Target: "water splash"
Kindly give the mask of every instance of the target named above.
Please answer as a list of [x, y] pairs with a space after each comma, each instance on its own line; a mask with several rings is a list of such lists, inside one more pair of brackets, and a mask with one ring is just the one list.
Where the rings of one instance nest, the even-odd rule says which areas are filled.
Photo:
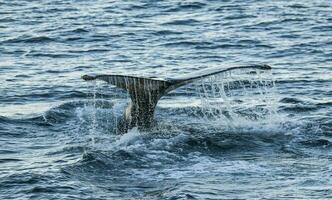
[[90, 135], [93, 146], [95, 143], [95, 139], [97, 123], [96, 116], [96, 97], [97, 85], [96, 81], [94, 81], [93, 86], [93, 105], [92, 122], [90, 131]]
[[[87, 132], [89, 140], [91, 141], [91, 145], [93, 146], [96, 144], [96, 140], [97, 132], [96, 134], [98, 124], [97, 123], [97, 88], [98, 86], [96, 80], [91, 83], [93, 84], [93, 88], [91, 96], [92, 100], [93, 101], [88, 101], [84, 103], [84, 107], [82, 108], [78, 108], [77, 113], [77, 115], [79, 119], [80, 126], [84, 127], [88, 130]], [[84, 126], [84, 124], [87, 124], [87, 126]]]
[[126, 133], [120, 136], [118, 140], [115, 142], [115, 146], [123, 146], [125, 147], [133, 143], [138, 140], [141, 135], [138, 129], [137, 128], [136, 126], [135, 128], [131, 129]]
[[242, 69], [240, 70], [235, 70], [220, 74], [210, 76], [194, 84], [195, 94], [199, 98], [201, 103], [202, 117], [207, 124], [216, 124], [225, 126], [229, 128], [238, 128], [248, 123], [259, 122], [260, 124], [267, 123], [272, 124], [276, 117], [280, 119], [277, 114], [277, 98], [275, 84], [271, 71]]

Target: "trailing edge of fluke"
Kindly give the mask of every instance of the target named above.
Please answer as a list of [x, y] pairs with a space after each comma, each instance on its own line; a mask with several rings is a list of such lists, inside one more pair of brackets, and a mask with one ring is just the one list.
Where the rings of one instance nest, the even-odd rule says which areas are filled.
[[162, 96], [175, 89], [182, 86], [193, 82], [199, 79], [229, 71], [239, 69], [248, 69], [271, 70], [270, 66], [265, 64], [261, 65], [252, 65], [232, 67], [219, 67], [202, 70], [179, 77], [169, 78], [163, 80], [159, 80], [151, 78], [111, 74], [91, 74], [82, 76], [82, 79], [87, 81], [96, 80], [102, 80], [125, 90], [130, 94], [131, 101], [124, 113], [124, 116], [119, 125], [120, 132], [126, 132], [133, 127], [137, 127], [142, 130], [149, 128], [153, 121], [154, 112], [158, 101]]

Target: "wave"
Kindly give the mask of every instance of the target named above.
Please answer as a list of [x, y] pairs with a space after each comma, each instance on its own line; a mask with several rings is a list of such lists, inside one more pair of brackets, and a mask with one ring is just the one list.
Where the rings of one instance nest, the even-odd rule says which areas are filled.
[[24, 161], [22, 159], [8, 158], [0, 158], [0, 164], [2, 164], [10, 162], [19, 162]]
[[[2, 124], [15, 122], [15, 120], [13, 120], [4, 116], [1, 116], [0, 114], [0, 123]], [[0, 126], [0, 131], [2, 129]]]
[[158, 30], [160, 31], [155, 31], [154, 34], [157, 35], [162, 35], [160, 36], [169, 35], [179, 35], [183, 34], [183, 33], [179, 31], [169, 30]]
[[168, 13], [171, 12], [175, 12], [192, 11], [202, 9], [207, 6], [207, 4], [199, 2], [183, 2], [178, 4], [174, 6], [170, 7], [172, 8], [167, 8], [167, 9], [163, 11]]
[[[0, 18], [0, 23], [6, 23], [11, 22], [15, 22], [16, 20], [12, 18], [6, 17], [4, 18]], [[0, 12], [0, 14], [1, 14], [1, 13]]]
[[297, 98], [286, 97], [279, 100], [281, 101], [278, 102], [286, 103], [290, 103], [294, 104], [303, 103], [303, 101]]
[[34, 52], [30, 52], [24, 55], [27, 57], [39, 57], [56, 58], [72, 58], [80, 56], [78, 55], [73, 54], [61, 53], [46, 53]]
[[171, 47], [186, 46], [191, 46], [204, 45], [202, 46], [207, 45], [212, 45], [212, 43], [207, 42], [191, 41], [181, 41], [177, 42], [170, 42], [159, 45], [162, 46]]
[[328, 147], [332, 147], [332, 141], [327, 139], [312, 139], [308, 140], [302, 141], [299, 143], [308, 147], [322, 147], [326, 148]]
[[77, 54], [88, 53], [97, 53], [108, 52], [111, 50], [107, 49], [97, 48], [95, 49], [79, 50], [71, 50], [67, 52]]
[[161, 25], [193, 25], [199, 23], [199, 21], [194, 19], [186, 19], [184, 20], [174, 20], [167, 22], [161, 23]]
[[76, 33], [88, 33], [89, 31], [89, 30], [82, 28], [78, 28], [71, 30], [71, 32]]
[[8, 43], [46, 43], [55, 42], [57, 41], [53, 38], [45, 36], [21, 36], [14, 38], [3, 41], [1, 42], [5, 44]]

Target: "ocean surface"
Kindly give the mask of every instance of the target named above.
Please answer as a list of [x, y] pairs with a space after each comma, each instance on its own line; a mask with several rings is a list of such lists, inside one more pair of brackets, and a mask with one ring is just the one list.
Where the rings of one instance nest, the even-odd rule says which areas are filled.
[[[242, 1], [238, 0], [156, 1], [149, 0], [127, 1], [103, 0], [0, 0], [0, 199], [188, 199], [332, 199], [332, 3], [328, 0], [283, 0], [269, 1], [254, 0]], [[196, 115], [202, 105], [191, 99], [191, 94], [180, 88], [161, 99], [155, 113], [157, 123], [153, 129], [145, 132], [134, 129], [123, 135], [117, 133], [116, 122], [128, 102], [127, 93], [102, 82], [93, 83], [82, 81], [81, 76], [88, 73], [114, 73], [165, 78], [182, 75], [211, 67], [252, 64], [263, 63], [273, 66], [269, 77], [276, 85], [271, 89], [273, 110], [266, 118], [253, 118], [242, 121], [238, 118], [218, 121]], [[253, 112], [260, 107], [252, 100]]]

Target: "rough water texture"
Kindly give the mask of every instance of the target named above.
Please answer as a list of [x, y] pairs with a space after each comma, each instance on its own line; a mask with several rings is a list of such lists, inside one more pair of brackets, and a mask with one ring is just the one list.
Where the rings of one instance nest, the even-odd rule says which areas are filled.
[[[0, 199], [327, 199], [332, 197], [332, 7], [329, 0], [277, 1], [238, 1], [234, 0], [220, 1], [156, 1], [66, 0], [49, 1], [1, 0], [0, 8]], [[81, 80], [80, 76], [87, 73], [102, 73], [113, 72], [135, 75], [153, 75], [157, 77], [169, 77], [209, 67], [223, 66], [248, 63], [266, 63], [273, 66], [273, 76], [276, 81], [275, 106], [277, 113], [267, 123], [257, 120], [240, 123], [234, 128], [218, 124], [197, 120], [196, 105], [189, 100], [189, 93], [179, 89], [164, 97], [158, 105], [156, 117], [159, 124], [150, 133], [140, 133], [135, 129], [124, 135], [117, 135], [115, 125], [127, 101], [127, 95], [122, 91], [102, 83], [91, 84]]]

